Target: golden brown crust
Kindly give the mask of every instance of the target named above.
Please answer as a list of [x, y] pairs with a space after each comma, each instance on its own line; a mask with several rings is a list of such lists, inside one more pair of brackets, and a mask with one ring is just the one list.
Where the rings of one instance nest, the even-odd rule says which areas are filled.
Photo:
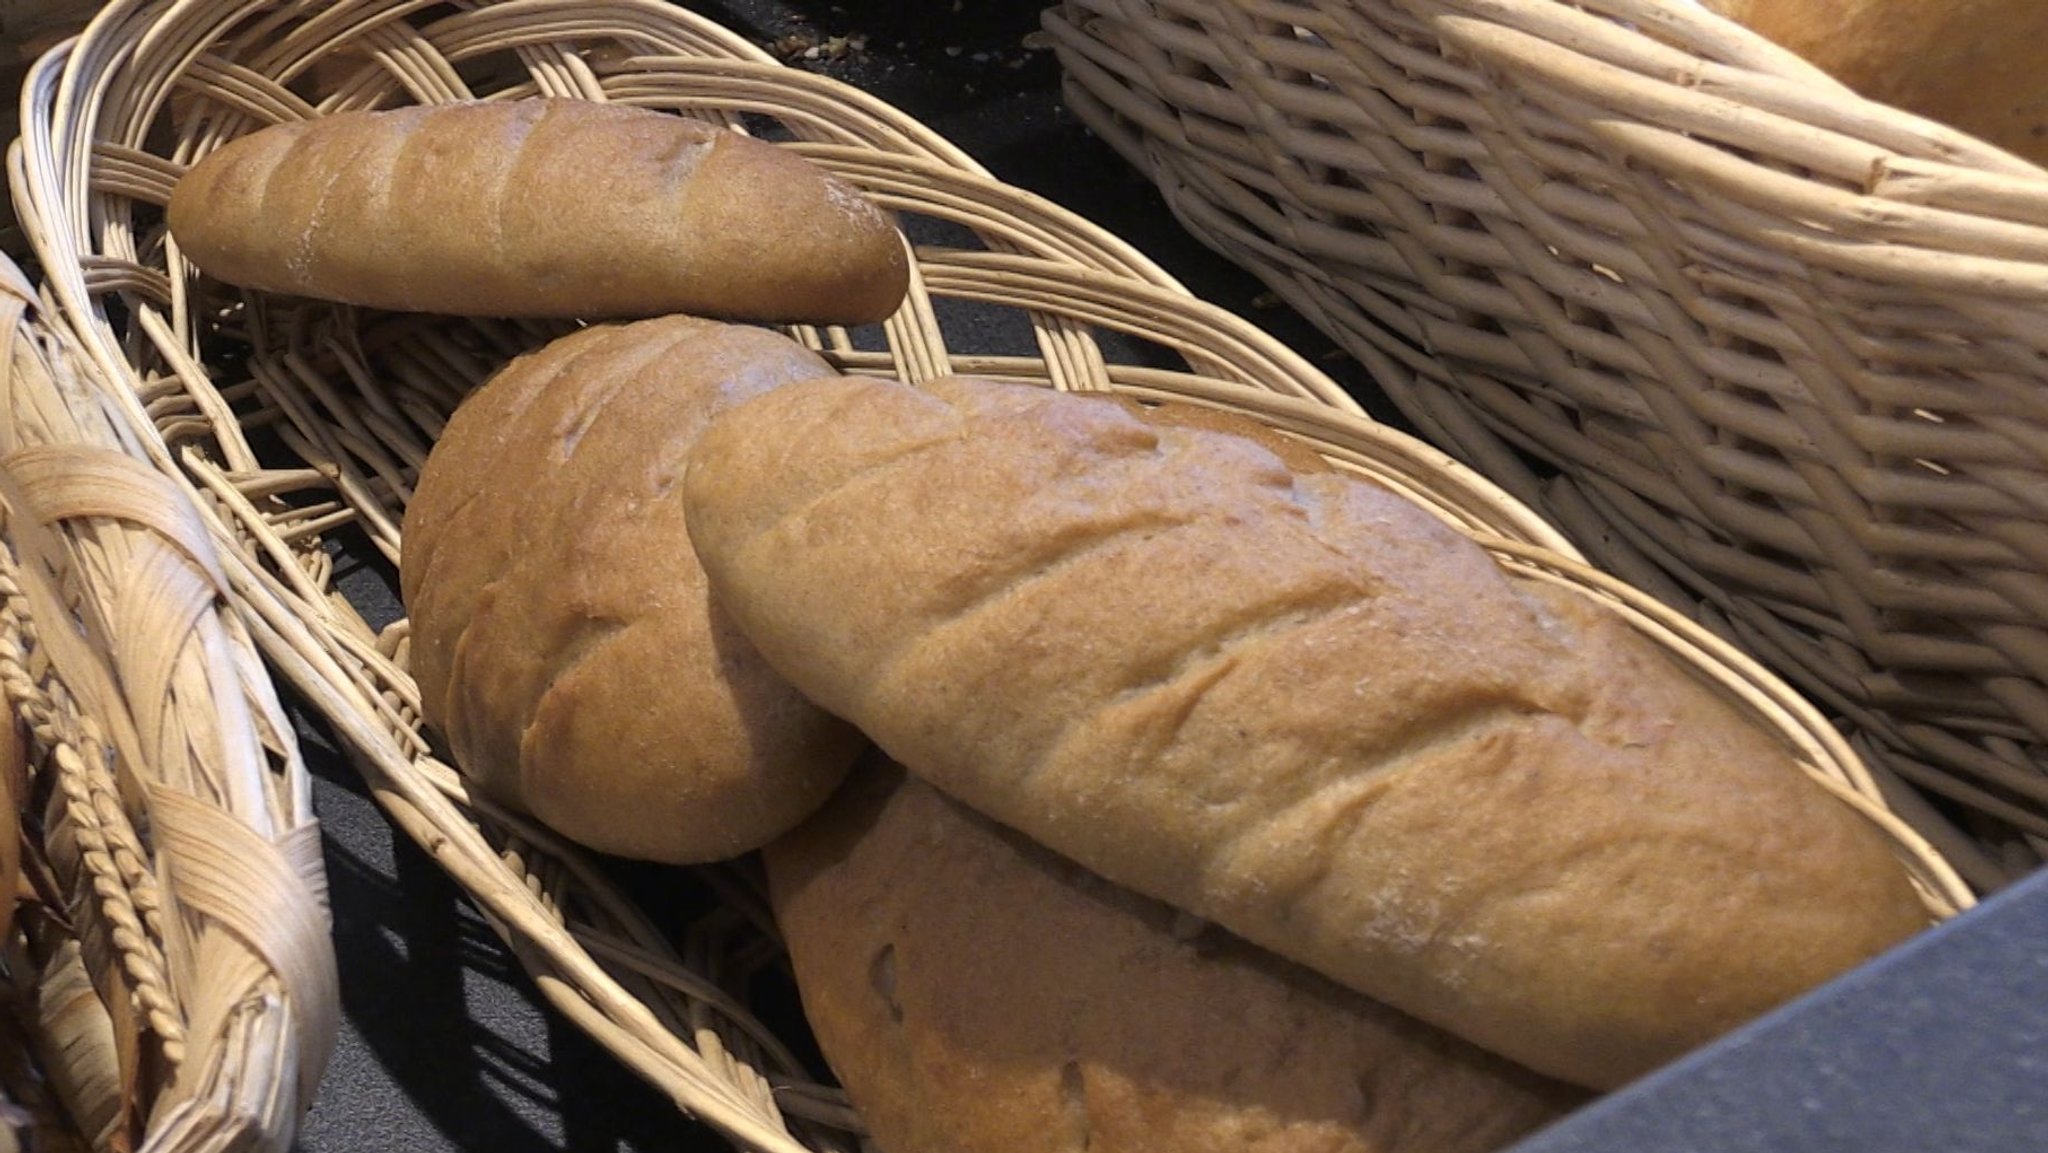
[[923, 388], [849, 379], [773, 395], [728, 413], [701, 440], [684, 481], [693, 539], [720, 599], [777, 670], [928, 781], [1114, 881], [1202, 916], [1350, 986], [1541, 1071], [1600, 1088], [1626, 1081], [1877, 952], [1923, 925], [1928, 917], [1883, 837], [1803, 775], [1775, 741], [1603, 609], [1513, 582], [1472, 543], [1391, 492], [1336, 471], [1297, 476], [1257, 442], [1196, 427], [1150, 424], [1129, 408], [1023, 387], [950, 379]]
[[204, 272], [236, 285], [388, 309], [471, 315], [625, 318], [680, 312], [732, 319], [848, 323], [879, 321], [894, 311], [907, 289], [907, 256], [891, 221], [862, 194], [785, 149], [688, 119], [633, 107], [562, 98], [427, 106], [341, 114], [274, 126], [230, 142], [197, 162], [175, 187], [167, 217], [180, 247]]
[[1803, 57], [1861, 95], [1954, 127], [2039, 164], [2048, 164], [2048, 87], [2041, 80], [2048, 63], [2048, 5], [2036, 0], [1708, 0], [1706, 5]]
[[1584, 1094], [1535, 1076], [1422, 1024], [1101, 880], [972, 813], [879, 760], [862, 768], [816, 817], [766, 850], [772, 894], [812, 1030], [884, 1153], [1247, 1153], [1482, 1153], [1502, 1146], [1573, 1107]]
[[677, 482], [690, 444], [718, 409], [771, 388], [832, 371], [820, 358], [776, 333], [684, 317], [577, 331], [510, 365], [462, 403], [430, 456], [405, 516], [401, 589], [413, 626], [412, 666], [428, 721], [443, 731], [458, 764], [492, 798], [532, 814], [572, 839], [609, 853], [672, 862], [715, 860], [749, 851], [795, 824], [830, 793], [860, 745], [857, 733], [810, 706], [764, 664], [711, 601], [688, 541]]

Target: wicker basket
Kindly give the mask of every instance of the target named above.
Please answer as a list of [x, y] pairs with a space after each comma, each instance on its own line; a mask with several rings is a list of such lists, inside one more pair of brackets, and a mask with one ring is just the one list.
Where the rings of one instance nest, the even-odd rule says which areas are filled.
[[10, 172], [40, 259], [122, 422], [161, 472], [192, 493], [212, 534], [236, 545], [222, 565], [249, 627], [277, 669], [350, 743], [378, 801], [472, 894], [553, 1004], [690, 1112], [744, 1145], [767, 1150], [845, 1147], [856, 1119], [746, 1007], [745, 978], [777, 955], [757, 876], [740, 864], [694, 871], [722, 897], [719, 908], [673, 935], [660, 932], [589, 857], [469, 794], [420, 729], [404, 621], [373, 621], [335, 592], [336, 552], [391, 577], [405, 497], [432, 440], [459, 397], [505, 360], [561, 330], [550, 326], [381, 314], [223, 291], [166, 250], [159, 210], [178, 171], [206, 148], [269, 121], [370, 105], [543, 94], [628, 101], [777, 135], [898, 211], [917, 244], [911, 301], [883, 327], [792, 331], [846, 370], [923, 380], [954, 370], [1066, 389], [1113, 389], [1246, 411], [1319, 447], [1335, 461], [1401, 489], [1520, 568], [1610, 601], [1769, 724], [1840, 797], [1884, 826], [1938, 916], [1970, 903], [1969, 891], [1935, 849], [1891, 813], [1855, 756], [1808, 706], [1732, 648], [1584, 564], [1542, 520], [1442, 454], [1366, 421], [1351, 399], [1299, 357], [1246, 323], [1195, 300], [1115, 238], [989, 176], [916, 122], [841, 84], [777, 66], [758, 50], [684, 10], [649, 2], [524, 1], [425, 8], [389, 3], [115, 3], [70, 51], [51, 55], [31, 76], [24, 138]]
[[1975, 852], [1954, 846], [1982, 884], [2037, 865], [2048, 821], [2048, 314], [2048, 175], [1967, 137], [1860, 99], [1760, 38], [1682, 0], [1067, 0], [1046, 14], [1076, 113], [1156, 181], [1193, 234], [1250, 270], [1362, 361], [1423, 433], [1565, 528], [1599, 563], [1728, 633], [1852, 725], [1868, 762], [1965, 808]]
[[11, 721], [25, 727], [31, 784], [21, 798], [29, 877], [39, 898], [23, 907], [5, 968], [17, 994], [11, 1006], [37, 1059], [40, 1077], [8, 1085], [20, 1104], [58, 1106], [56, 1128], [104, 1150], [287, 1149], [331, 1051], [339, 1013], [318, 832], [310, 811], [308, 777], [258, 651], [233, 612], [218, 547], [184, 487], [144, 458], [91, 373], [81, 373], [71, 348], [38, 322], [29, 282], [0, 258], [0, 539], [0, 681]]

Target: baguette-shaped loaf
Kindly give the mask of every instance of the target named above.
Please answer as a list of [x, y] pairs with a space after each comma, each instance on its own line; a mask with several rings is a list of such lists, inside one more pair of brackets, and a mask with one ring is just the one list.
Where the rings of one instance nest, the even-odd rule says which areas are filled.
[[1545, 1073], [1602, 1089], [1624, 1082], [1872, 955], [1923, 926], [1928, 916], [1881, 833], [1803, 774], [1777, 742], [1608, 610], [1547, 585], [1513, 580], [1476, 546], [1393, 492], [1332, 469], [1292, 469], [1258, 440], [1143, 417], [1135, 405], [953, 378], [923, 388], [847, 378], [784, 390], [731, 410], [700, 441], [684, 479], [691, 534], [718, 598], [771, 664], [820, 705], [860, 726], [891, 756], [958, 798], [1116, 882], [1199, 915], [1367, 994]]
[[764, 851], [773, 901], [808, 1019], [823, 1051], [882, 1153], [1489, 1153], [1565, 1112], [1586, 1094], [1540, 1077], [1231, 937], [1108, 883], [948, 799], [880, 759], [862, 767], [814, 818]]
[[752, 850], [796, 824], [832, 791], [862, 744], [856, 731], [814, 708], [772, 672], [708, 599], [705, 578], [689, 546], [677, 482], [694, 437], [720, 408], [793, 380], [829, 374], [830, 366], [799, 344], [766, 330], [676, 316], [577, 331], [509, 364], [461, 403], [429, 456], [405, 515], [400, 585], [412, 624], [412, 666], [426, 719], [444, 734], [455, 762], [488, 796], [602, 852], [675, 863], [720, 859]]
[[624, 318], [684, 313], [733, 319], [851, 324], [882, 320], [900, 304], [907, 286], [907, 256], [891, 221], [861, 193], [786, 149], [678, 116], [627, 106], [564, 98], [422, 106], [339, 114], [272, 126], [233, 140], [205, 156], [176, 184], [168, 209], [169, 227], [182, 250], [207, 274], [239, 286], [387, 309], [465, 315]]

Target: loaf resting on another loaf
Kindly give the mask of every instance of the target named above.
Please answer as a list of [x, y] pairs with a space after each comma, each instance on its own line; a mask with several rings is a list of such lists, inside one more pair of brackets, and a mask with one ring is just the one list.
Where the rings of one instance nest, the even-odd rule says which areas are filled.
[[461, 403], [430, 455], [404, 517], [400, 586], [412, 623], [412, 665], [426, 720], [443, 732], [457, 765], [490, 797], [602, 852], [675, 863], [715, 860], [751, 851], [796, 823], [832, 791], [864, 743], [855, 731], [812, 706], [770, 670], [711, 601], [685, 532], [679, 480], [693, 438], [719, 410], [780, 385], [833, 372], [817, 355], [770, 331], [677, 316], [581, 330], [513, 362]]
[[774, 668], [928, 782], [1113, 882], [1173, 905], [1540, 1072], [1601, 1089], [1625, 1082], [1901, 940], [1929, 918], [1881, 833], [1807, 777], [1778, 743], [1607, 608], [1550, 584], [1512, 578], [1472, 543], [1394, 493], [1338, 471], [1291, 465], [1257, 439], [1151, 417], [1133, 404], [955, 378], [921, 387], [846, 377], [778, 390], [725, 413], [696, 444], [683, 484], [689, 531], [719, 601]]
[[1490, 1153], [1561, 1114], [1585, 1098], [1208, 927], [1186, 932], [1176, 911], [1114, 887], [878, 761], [862, 767], [813, 819], [765, 850], [775, 914], [787, 944], [805, 1010], [822, 1050], [881, 1151], [904, 1153]]
[[908, 285], [908, 256], [891, 220], [860, 192], [786, 149], [691, 119], [635, 107], [565, 99], [531, 99], [341, 113], [269, 127], [238, 138], [201, 158], [176, 184], [167, 212], [172, 236], [200, 270], [234, 285], [385, 309], [482, 316], [629, 318], [681, 313], [749, 320], [855, 324], [883, 320], [900, 305]]

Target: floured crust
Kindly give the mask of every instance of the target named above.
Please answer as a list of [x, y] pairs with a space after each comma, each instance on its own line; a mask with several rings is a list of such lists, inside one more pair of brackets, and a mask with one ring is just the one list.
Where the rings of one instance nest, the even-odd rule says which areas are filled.
[[775, 668], [928, 781], [1113, 881], [1197, 914], [1365, 993], [1551, 1075], [1602, 1088], [1630, 1079], [1882, 950], [1929, 919], [1881, 834], [1803, 775], [1782, 747], [1639, 635], [1589, 602], [1514, 582], [1477, 547], [1390, 491], [1333, 471], [1299, 474], [1255, 440], [1150, 421], [1126, 406], [1017, 386], [948, 378], [923, 388], [852, 379], [770, 396], [732, 411], [705, 434], [685, 479], [692, 537], [721, 600]]

